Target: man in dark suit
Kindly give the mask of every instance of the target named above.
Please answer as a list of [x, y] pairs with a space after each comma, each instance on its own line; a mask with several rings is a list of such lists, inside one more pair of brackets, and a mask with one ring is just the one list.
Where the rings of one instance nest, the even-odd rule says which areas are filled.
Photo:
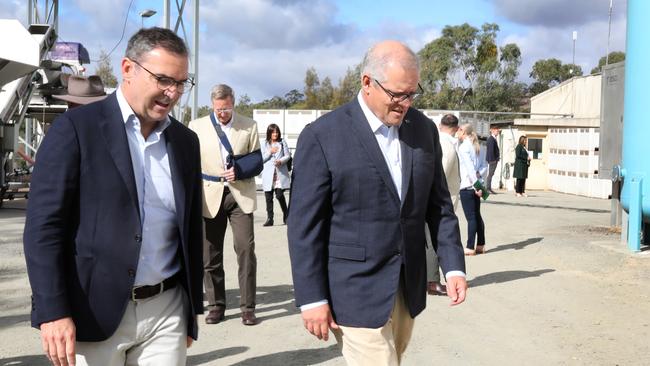
[[201, 179], [198, 137], [168, 114], [183, 93], [190, 90], [193, 83], [188, 77], [188, 51], [183, 41], [170, 30], [159, 28], [141, 29], [129, 41], [121, 66], [123, 80], [117, 91], [102, 101], [78, 107], [65, 113], [53, 123], [39, 149], [31, 186], [24, 237], [24, 246], [28, 272], [32, 290], [32, 325], [40, 330], [45, 353], [55, 365], [80, 364], [103, 365], [146, 364], [185, 365], [186, 349], [197, 336], [197, 314], [202, 313], [202, 262]]
[[306, 127], [300, 135], [296, 151], [288, 225], [288, 235], [296, 302], [301, 309], [304, 324], [308, 332], [326, 341], [331, 327], [348, 364], [398, 365], [410, 338], [414, 317], [424, 309], [426, 300], [425, 223], [427, 223], [447, 282], [447, 291], [453, 305], [463, 303], [466, 293], [465, 266], [458, 225], [441, 165], [441, 149], [436, 125], [410, 105], [420, 90], [418, 58], [407, 46], [395, 41], [383, 41], [369, 50], [362, 64], [361, 90], [355, 100], [325, 115]]
[[498, 163], [500, 159], [500, 152], [496, 138], [497, 138], [500, 132], [499, 128], [495, 126], [491, 126], [490, 131], [490, 135], [487, 140], [486, 153], [486, 159], [489, 168], [486, 183], [487, 188], [491, 193], [496, 194], [492, 189], [492, 179]]

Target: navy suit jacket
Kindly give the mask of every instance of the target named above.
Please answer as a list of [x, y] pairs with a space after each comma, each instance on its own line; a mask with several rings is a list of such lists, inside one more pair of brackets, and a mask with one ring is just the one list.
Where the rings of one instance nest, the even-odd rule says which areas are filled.
[[[75, 321], [77, 341], [102, 341], [111, 336], [119, 325], [129, 300], [137, 268], [142, 235], [137, 192], [125, 127], [115, 93], [104, 100], [70, 110], [54, 121], [39, 149], [31, 182], [24, 238], [24, 247], [28, 273], [32, 289], [32, 325], [37, 328], [42, 323], [69, 316]], [[202, 231], [201, 208], [202, 202], [199, 145], [197, 136], [173, 118], [164, 132], [166, 140], [177, 212], [180, 243], [177, 254], [181, 264], [180, 282], [189, 297], [188, 320], [188, 335], [197, 338], [196, 314], [203, 313], [202, 294]]]
[[490, 135], [487, 139], [486, 145], [486, 161], [489, 162], [495, 162], [500, 160], [500, 153], [497, 141], [494, 136]]
[[426, 301], [425, 223], [428, 223], [443, 271], [466, 271], [457, 218], [454, 213], [441, 162], [441, 149], [437, 130], [434, 123], [416, 109], [409, 109], [399, 131], [403, 177], [401, 202], [379, 146], [357, 99], [323, 116], [305, 128], [299, 138], [295, 155], [288, 225], [289, 246], [297, 306], [327, 299], [337, 323], [347, 326], [373, 328], [381, 327], [388, 321], [400, 283], [412, 318], [424, 309]]

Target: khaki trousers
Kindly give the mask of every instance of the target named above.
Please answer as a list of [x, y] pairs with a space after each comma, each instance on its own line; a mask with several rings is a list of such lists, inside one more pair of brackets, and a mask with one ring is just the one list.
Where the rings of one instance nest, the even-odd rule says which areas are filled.
[[143, 300], [129, 301], [124, 315], [115, 333], [105, 341], [97, 342], [76, 342], [76, 365], [81, 366], [90, 365], [113, 366], [148, 365], [152, 366], [167, 365], [186, 365], [187, 319], [185, 310], [189, 303], [182, 287], [179, 283], [177, 286], [158, 295]]
[[357, 328], [338, 325], [340, 329], [332, 329], [345, 360], [348, 366], [395, 366], [400, 365], [402, 356], [411, 338], [414, 322], [409, 313], [400, 287], [395, 297], [395, 303], [389, 320], [383, 327], [375, 329], [371, 328]]
[[218, 307], [224, 309], [226, 305], [225, 277], [223, 261], [224, 239], [228, 221], [229, 220], [232, 228], [234, 249], [237, 256], [238, 266], [238, 276], [240, 292], [240, 311], [251, 311], [255, 309], [256, 303], [256, 262], [253, 222], [253, 213], [247, 214], [241, 210], [230, 191], [225, 190], [219, 212], [215, 218], [204, 218], [205, 224], [205, 237], [203, 257], [204, 265], [204, 282], [208, 304], [208, 310], [214, 310]]

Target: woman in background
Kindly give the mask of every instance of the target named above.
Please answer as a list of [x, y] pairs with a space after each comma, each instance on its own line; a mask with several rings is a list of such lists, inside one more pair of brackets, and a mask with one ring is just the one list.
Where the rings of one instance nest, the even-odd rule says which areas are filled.
[[290, 187], [290, 178], [287, 163], [291, 157], [291, 154], [287, 144], [281, 137], [281, 133], [279, 127], [275, 124], [270, 124], [267, 129], [266, 138], [263, 151], [264, 168], [262, 174], [263, 187], [266, 203], [267, 219], [263, 226], [271, 226], [274, 224], [273, 201], [273, 192], [279, 203], [283, 214], [283, 221], [286, 225], [286, 220], [288, 213], [286, 201], [284, 195], [284, 191]]
[[530, 158], [526, 149], [527, 139], [525, 135], [519, 137], [518, 143], [515, 149], [515, 160], [514, 167], [513, 176], [516, 180], [515, 189], [517, 197], [527, 197], [527, 194], [525, 192], [525, 182], [527, 178], [528, 169], [530, 162]]
[[472, 255], [484, 253], [485, 237], [485, 229], [483, 220], [480, 211], [480, 201], [483, 191], [474, 187], [475, 182], [481, 178], [480, 172], [481, 164], [479, 160], [479, 155], [480, 147], [477, 136], [471, 124], [467, 123], [460, 126], [457, 136], [460, 143], [458, 150], [461, 182], [460, 187], [460, 198], [462, 206], [467, 222], [468, 237], [466, 247], [464, 250], [465, 255]]

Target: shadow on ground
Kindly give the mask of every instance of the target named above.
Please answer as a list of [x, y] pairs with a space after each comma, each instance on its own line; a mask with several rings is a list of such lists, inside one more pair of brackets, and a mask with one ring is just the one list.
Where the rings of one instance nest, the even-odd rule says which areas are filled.
[[0, 366], [45, 366], [52, 365], [44, 355], [26, 355], [28, 356], [23, 356], [7, 358], [0, 358]]
[[539, 242], [543, 240], [543, 237], [533, 237], [522, 241], [498, 246], [492, 249], [487, 247], [487, 254], [492, 253], [500, 251], [509, 250], [519, 250], [523, 249], [528, 246]]
[[9, 327], [21, 324], [22, 323], [27, 323], [28, 326], [29, 324], [30, 318], [30, 314], [18, 314], [20, 315], [16, 315], [4, 316], [0, 317], [0, 329]]
[[543, 270], [531, 271], [508, 271], [496, 272], [478, 276], [468, 281], [469, 288], [473, 288], [490, 284], [495, 284], [514, 281], [534, 277], [538, 277], [542, 275], [547, 273], [554, 272], [554, 269], [541, 269]]
[[564, 206], [560, 206], [537, 204], [508, 202], [490, 201], [486, 201], [487, 204], [500, 205], [515, 206], [519, 206], [537, 208], [560, 209], [564, 210], [568, 210], [577, 212], [600, 213], [609, 213], [611, 210], [599, 209], [581, 208]]
[[187, 365], [192, 366], [199, 365], [220, 359], [226, 357], [232, 356], [241, 353], [246, 352], [250, 347], [232, 347], [195, 355], [189, 355], [187, 358]]
[[291, 366], [314, 365], [322, 363], [335, 358], [341, 356], [340, 352], [337, 345], [333, 345], [326, 348], [301, 350], [287, 351], [266, 355], [258, 356], [232, 364], [234, 366], [261, 366], [276, 365]]
[[[294, 302], [293, 286], [289, 285], [279, 285], [275, 286], [257, 286], [256, 300], [257, 304], [256, 313], [257, 318], [261, 322], [272, 319], [293, 315], [299, 313], [299, 311]], [[226, 309], [239, 309], [239, 288], [226, 290]], [[224, 320], [237, 319], [241, 316], [239, 312], [225, 316]], [[272, 312], [275, 314], [265, 315], [268, 312]]]

